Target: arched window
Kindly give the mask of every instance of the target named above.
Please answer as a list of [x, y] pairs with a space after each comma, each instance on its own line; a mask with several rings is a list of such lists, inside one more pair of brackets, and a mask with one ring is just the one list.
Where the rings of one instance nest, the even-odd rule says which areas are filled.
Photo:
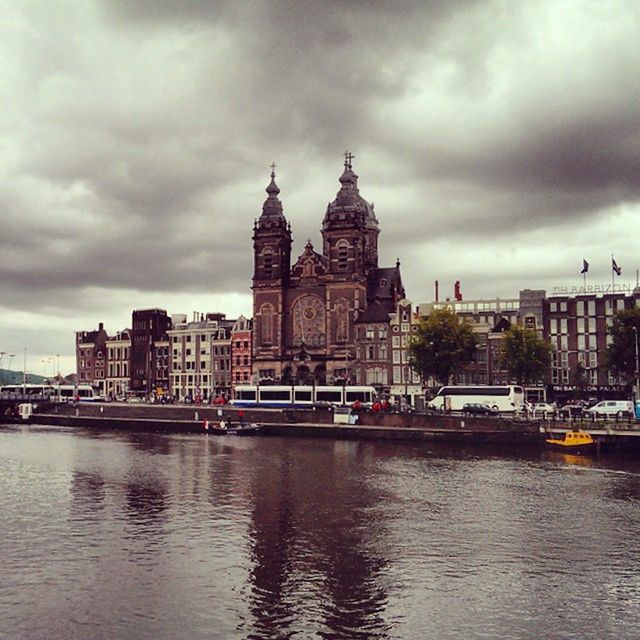
[[336, 342], [348, 342], [349, 324], [349, 305], [346, 299], [343, 298], [338, 300], [335, 307], [336, 321]]
[[336, 242], [337, 267], [338, 271], [346, 271], [348, 266], [348, 260], [349, 244], [347, 240], [343, 239]]
[[267, 303], [262, 305], [260, 309], [260, 318], [261, 340], [261, 345], [268, 345], [273, 344], [273, 333], [274, 309], [272, 305]]
[[274, 277], [274, 256], [273, 251], [270, 247], [266, 247], [264, 250], [262, 255], [263, 259], [263, 273], [264, 277], [269, 279]]

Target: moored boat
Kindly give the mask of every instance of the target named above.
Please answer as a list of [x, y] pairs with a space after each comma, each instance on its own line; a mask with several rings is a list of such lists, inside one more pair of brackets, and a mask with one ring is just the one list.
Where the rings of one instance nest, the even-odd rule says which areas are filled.
[[563, 438], [549, 438], [545, 440], [547, 446], [558, 451], [562, 451], [566, 453], [586, 453], [595, 451], [596, 443], [590, 433], [580, 430], [573, 430], [565, 433]]
[[255, 423], [250, 423], [228, 422], [222, 421], [218, 423], [211, 423], [207, 428], [207, 432], [217, 435], [237, 435], [241, 436], [248, 435], [258, 435], [262, 430], [262, 426]]

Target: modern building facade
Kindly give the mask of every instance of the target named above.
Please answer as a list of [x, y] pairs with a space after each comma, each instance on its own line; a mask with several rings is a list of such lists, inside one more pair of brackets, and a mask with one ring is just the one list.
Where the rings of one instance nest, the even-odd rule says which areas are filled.
[[544, 332], [553, 346], [550, 380], [550, 392], [559, 400], [575, 397], [590, 397], [602, 399], [627, 397], [632, 389], [628, 382], [613, 375], [606, 367], [605, 352], [610, 339], [607, 330], [612, 324], [615, 313], [634, 308], [640, 307], [640, 290], [635, 290], [631, 295], [622, 292], [602, 295], [590, 294], [573, 296], [551, 296], [543, 304]]
[[[477, 340], [477, 349], [474, 361], [465, 367], [463, 371], [456, 375], [453, 381], [458, 384], [506, 384], [511, 381], [508, 372], [503, 367], [500, 360], [501, 345], [504, 332], [517, 322], [537, 331], [541, 337], [545, 337], [543, 317], [543, 304], [546, 294], [545, 290], [531, 289], [523, 289], [517, 298], [495, 298], [468, 300], [448, 300], [428, 303], [419, 305], [419, 315], [427, 318], [434, 309], [449, 308], [461, 318], [470, 322]], [[540, 389], [544, 382], [540, 380]], [[535, 395], [532, 388], [530, 395]]]
[[309, 240], [302, 253], [291, 266], [292, 230], [284, 215], [273, 170], [261, 214], [254, 224], [253, 237], [254, 252], [253, 299], [253, 356], [254, 382], [299, 382], [332, 383], [343, 379], [348, 375], [357, 347], [356, 320], [376, 303], [385, 307], [388, 314], [394, 311], [398, 300], [404, 297], [399, 267], [383, 268], [378, 267], [378, 242], [379, 228], [373, 205], [360, 196], [357, 176], [353, 170], [351, 154], [345, 154], [344, 170], [339, 180], [341, 185], [336, 197], [327, 207], [322, 224], [322, 251], [317, 253]]

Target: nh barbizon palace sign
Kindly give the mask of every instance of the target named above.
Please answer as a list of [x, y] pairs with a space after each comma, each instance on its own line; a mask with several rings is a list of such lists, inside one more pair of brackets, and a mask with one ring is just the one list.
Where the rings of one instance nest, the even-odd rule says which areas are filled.
[[626, 293], [630, 294], [632, 291], [632, 286], [629, 284], [598, 284], [582, 286], [557, 286], [552, 288], [552, 295], [579, 295], [599, 293]]

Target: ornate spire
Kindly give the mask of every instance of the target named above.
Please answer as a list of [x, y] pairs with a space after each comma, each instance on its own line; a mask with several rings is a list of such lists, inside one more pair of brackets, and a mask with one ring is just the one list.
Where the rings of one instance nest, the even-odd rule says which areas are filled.
[[357, 183], [358, 177], [353, 170], [352, 165], [352, 161], [356, 156], [350, 152], [346, 151], [344, 155], [345, 156], [344, 167], [344, 171], [339, 180], [341, 184], [341, 188], [337, 196], [337, 201], [345, 204], [352, 203], [359, 194]]
[[270, 176], [271, 180], [269, 184], [266, 188], [266, 192], [268, 196], [263, 205], [262, 210], [262, 214], [260, 218], [260, 222], [264, 222], [266, 220], [284, 219], [282, 204], [278, 197], [280, 190], [275, 181], [275, 163], [272, 163]]

